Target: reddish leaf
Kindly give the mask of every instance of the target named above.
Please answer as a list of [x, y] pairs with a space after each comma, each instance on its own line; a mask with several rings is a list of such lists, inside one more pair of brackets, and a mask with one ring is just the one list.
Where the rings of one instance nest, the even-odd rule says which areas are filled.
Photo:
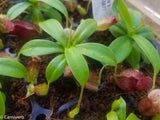
[[33, 57], [31, 61], [29, 61], [27, 68], [27, 73], [28, 71], [27, 78], [27, 82], [32, 83], [30, 82], [35, 83], [37, 82], [37, 80], [39, 72], [39, 67], [41, 59], [37, 57]]
[[106, 30], [110, 27], [118, 22], [119, 22], [120, 19], [119, 15], [118, 17], [114, 16], [106, 16], [102, 18], [98, 21], [98, 25], [97, 30], [102, 31]]
[[86, 88], [90, 90], [97, 90], [99, 85], [98, 80], [99, 77], [98, 76], [96, 72], [92, 71], [89, 72], [89, 77], [87, 83], [85, 84], [85, 88]]
[[128, 69], [126, 70], [125, 70], [119, 75], [117, 75], [117, 79], [116, 82], [117, 86], [126, 92], [132, 92], [138, 90], [147, 90], [151, 88], [153, 83], [152, 79], [149, 77], [147, 77], [143, 76], [143, 74], [139, 72], [135, 71], [137, 70]]
[[153, 83], [152, 79], [149, 77], [144, 77], [140, 79], [137, 83], [137, 89], [140, 90], [146, 90], [152, 87]]
[[156, 114], [160, 114], [160, 89], [156, 89], [152, 91], [151, 91], [146, 98], [144, 98], [140, 101], [138, 106], [139, 110], [140, 111], [142, 115], [147, 116], [152, 116]]
[[11, 21], [6, 17], [4, 20], [4, 24], [6, 28], [9, 33], [15, 35], [20, 39], [26, 40], [30, 40], [38, 37], [40, 32], [39, 33], [39, 28], [35, 25], [30, 22], [17, 20]]
[[[158, 112], [156, 112], [157, 111], [152, 108], [152, 103], [151, 100], [147, 98], [143, 98], [139, 103], [138, 107], [141, 114], [143, 114], [144, 116], [151, 116]], [[155, 112], [154, 112], [155, 111]]]
[[66, 66], [64, 72], [64, 77], [68, 77], [72, 76], [72, 73], [69, 67], [70, 66]]

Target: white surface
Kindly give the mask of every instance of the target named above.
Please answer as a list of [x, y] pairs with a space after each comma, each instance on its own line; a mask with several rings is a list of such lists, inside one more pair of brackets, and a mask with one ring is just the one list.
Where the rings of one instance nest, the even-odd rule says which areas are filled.
[[93, 14], [93, 18], [98, 21], [99, 19], [105, 16], [111, 16], [112, 14], [112, 4], [114, 0], [92, 0], [92, 6]]
[[143, 20], [146, 26], [147, 25], [151, 26], [151, 27], [153, 31], [156, 36], [156, 40], [160, 43], [160, 0], [126, 0], [127, 2], [127, 6], [134, 8], [132, 9], [136, 9], [139, 10], [142, 14], [143, 12]]
[[137, 8], [144, 14], [154, 21], [156, 23], [159, 25], [160, 25], [160, 0], [126, 0]]

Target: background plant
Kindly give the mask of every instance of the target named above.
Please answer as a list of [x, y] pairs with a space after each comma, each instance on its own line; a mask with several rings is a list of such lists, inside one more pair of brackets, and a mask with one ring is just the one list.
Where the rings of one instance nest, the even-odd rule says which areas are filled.
[[87, 1], [88, 2], [87, 5], [86, 9], [79, 4], [78, 5], [78, 0], [60, 0], [63, 1], [64, 4], [69, 12], [74, 12], [77, 8], [78, 13], [83, 16], [84, 14], [85, 16], [88, 12], [90, 6], [91, 0], [83, 0], [85, 3]]
[[130, 113], [128, 117], [126, 119], [126, 104], [125, 100], [121, 97], [117, 100], [114, 100], [113, 104], [112, 102], [111, 111], [110, 112], [106, 114], [106, 116], [107, 120], [140, 120], [134, 113]]
[[61, 0], [64, 4], [69, 12], [74, 12], [77, 7], [78, 4], [78, 0]]
[[[70, 117], [74, 117], [79, 111], [80, 105], [82, 98], [84, 87], [85, 84], [88, 79], [89, 73], [89, 69], [86, 60], [85, 60], [83, 55], [87, 56], [91, 58], [99, 61], [104, 63], [108, 65], [116, 66], [116, 59], [113, 52], [107, 47], [101, 44], [95, 43], [84, 43], [85, 39], [87, 39], [90, 35], [94, 33], [97, 28], [97, 24], [95, 20], [91, 19], [88, 19], [81, 23], [73, 35], [71, 35], [72, 31], [72, 25], [71, 25], [69, 38], [67, 35], [66, 35], [61, 25], [58, 21], [54, 19], [53, 19], [48, 20], [43, 22], [40, 22], [39, 25], [42, 29], [55, 39], [58, 43], [51, 41], [39, 39], [33, 40], [26, 43], [21, 49], [18, 55], [22, 54], [26, 56], [33, 56], [37, 55], [37, 56], [50, 54], [55, 53], [61, 53], [55, 57], [48, 65], [46, 71], [46, 77], [48, 84], [55, 81], [56, 80], [63, 74], [64, 70], [67, 65], [69, 66], [74, 76], [78, 83], [81, 87], [81, 92], [79, 101], [77, 107], [71, 112]], [[77, 109], [77, 113], [75, 112]]]
[[154, 71], [153, 79], [153, 83], [152, 90], [155, 86], [156, 74], [159, 72], [160, 68], [160, 62], [159, 55], [155, 48], [154, 47], [147, 39], [155, 39], [150, 27], [146, 26], [143, 26], [143, 24], [141, 21], [141, 14], [138, 12], [130, 9], [128, 10], [123, 0], [115, 0], [113, 4], [113, 11], [114, 15], [118, 16], [119, 13], [121, 18], [121, 19], [117, 24], [113, 25], [110, 29], [111, 33], [117, 38], [108, 46], [112, 49], [115, 54], [117, 59], [117, 63], [119, 63], [126, 59], [131, 64], [134, 69], [139, 69], [139, 64], [141, 57], [142, 57], [145, 62], [150, 63], [152, 64]]
[[27, 9], [27, 10], [29, 14], [27, 14], [24, 18], [25, 20], [29, 20], [31, 19], [33, 23], [37, 24], [42, 21], [44, 20], [44, 18], [43, 13], [49, 17], [49, 18], [53, 18], [59, 20], [61, 23], [61, 14], [57, 11], [59, 11], [65, 16], [66, 20], [66, 24], [68, 24], [68, 13], [66, 9], [63, 4], [62, 4], [60, 0], [29, 0], [24, 2], [18, 3], [10, 8], [7, 13], [8, 18], [11, 20], [15, 19], [17, 17], [23, 12]]

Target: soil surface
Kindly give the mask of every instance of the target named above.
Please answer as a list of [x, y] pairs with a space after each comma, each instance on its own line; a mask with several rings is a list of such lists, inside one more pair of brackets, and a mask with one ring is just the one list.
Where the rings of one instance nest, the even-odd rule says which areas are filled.
[[[105, 114], [110, 111], [112, 102], [117, 99], [121, 96], [126, 100], [127, 104], [127, 114], [133, 112], [142, 120], [149, 120], [152, 118], [145, 117], [140, 114], [137, 109], [137, 102], [147, 94], [146, 90], [142, 92], [129, 93], [125, 93], [118, 88], [115, 84], [113, 76], [114, 68], [109, 66], [103, 71], [102, 78], [102, 83], [104, 84], [104, 88], [98, 92], [93, 91], [91, 90], [85, 89], [83, 99], [81, 105], [80, 113], [75, 117], [75, 120], [106, 120]], [[51, 109], [52, 111], [50, 118], [56, 120], [69, 120], [68, 114], [70, 110], [74, 109], [75, 105], [64, 112], [60, 114], [57, 113], [58, 108], [62, 105], [74, 99], [79, 97], [80, 92], [80, 88], [76, 85], [74, 77], [63, 77], [63, 76], [55, 82], [50, 85], [49, 92], [47, 96], [40, 96], [34, 95], [39, 105], [45, 108]], [[15, 116], [24, 115], [25, 120], [29, 120], [31, 117], [31, 105], [30, 98], [24, 99], [26, 92], [26, 87], [27, 83], [22, 79], [11, 79], [10, 82], [10, 86], [8, 86], [9, 91], [7, 99], [9, 100], [7, 103], [7, 115], [17, 115]], [[108, 45], [114, 37], [106, 30], [105, 32], [97, 32], [88, 39], [89, 42], [100, 40], [102, 40], [98, 42]], [[46, 81], [45, 78], [45, 71], [46, 67], [51, 60], [56, 55], [49, 55], [41, 57], [40, 72], [38, 79], [38, 83], [42, 83]], [[86, 58], [88, 62], [90, 70], [91, 70], [97, 75], [102, 66], [101, 64], [93, 60]], [[147, 75], [152, 76], [153, 74], [152, 67], [146, 65], [141, 67], [140, 71]], [[118, 72], [117, 74], [126, 69], [131, 67], [125, 62], [122, 64], [118, 65]], [[32, 58], [21, 56], [21, 61], [26, 67], [28, 62]], [[157, 77], [157, 85], [160, 86], [160, 74]], [[44, 118], [43, 116], [39, 116], [36, 120], [43, 120]]]

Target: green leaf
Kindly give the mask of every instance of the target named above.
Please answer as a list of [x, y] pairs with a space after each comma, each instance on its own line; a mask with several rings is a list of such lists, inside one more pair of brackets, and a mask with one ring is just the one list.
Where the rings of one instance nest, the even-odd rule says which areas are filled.
[[112, 10], [114, 15], [117, 16], [118, 16], [119, 11], [118, 4], [118, 0], [114, 0], [113, 4], [112, 5]]
[[114, 53], [116, 57], [117, 61], [117, 63], [120, 63], [126, 59], [131, 52], [132, 48], [131, 39], [130, 38], [126, 36], [121, 36], [123, 37], [119, 37], [112, 42], [109, 46], [109, 47]]
[[85, 41], [85, 39], [86, 39], [90, 36], [96, 31], [97, 27], [97, 22], [95, 20], [91, 19], [86, 19], [88, 20], [83, 21], [78, 27], [76, 31], [73, 36], [72, 41], [73, 41], [73, 45], [81, 43]]
[[119, 120], [116, 112], [114, 111], [109, 111], [111, 112], [107, 113], [106, 118], [108, 120]]
[[4, 94], [5, 93], [1, 91], [1, 94], [4, 102], [6, 102], [6, 95]]
[[143, 51], [141, 51], [141, 55], [142, 59], [146, 64], [150, 64], [151, 63]]
[[[5, 115], [5, 106], [4, 93], [0, 91], [0, 106], [1, 106], [0, 110], [0, 114], [1, 116]], [[4, 119], [0, 117], [0, 120], [2, 120]]]
[[129, 9], [129, 13], [132, 21], [133, 23], [133, 27], [134, 29], [138, 27], [141, 23], [142, 19], [142, 17], [141, 13], [135, 10], [131, 9]]
[[0, 50], [4, 48], [4, 45], [2, 39], [0, 39]]
[[46, 72], [46, 78], [48, 82], [49, 83], [53, 82], [59, 78], [63, 73], [66, 66], [67, 66], [67, 62], [66, 62], [64, 54], [62, 54], [56, 57], [51, 61], [47, 67]]
[[80, 109], [77, 105], [77, 107], [73, 109], [73, 110], [69, 112], [69, 116], [70, 118], [74, 118], [79, 112]]
[[61, 25], [57, 20], [53, 19], [50, 19], [43, 22], [40, 22], [39, 24], [42, 29], [54, 38], [59, 42], [61, 43], [64, 48], [67, 44], [68, 39]]
[[38, 24], [40, 22], [44, 20], [43, 16], [39, 8], [34, 8], [32, 12], [33, 12], [32, 15], [32, 20], [34, 24]]
[[46, 4], [42, 4], [44, 5], [41, 5], [39, 9], [44, 12], [48, 17], [49, 15], [49, 18], [57, 19], [60, 23], [62, 22], [62, 18], [60, 13], [55, 9]]
[[138, 32], [137, 30], [136, 34], [141, 36], [147, 39], [150, 39], [155, 40], [155, 39], [154, 35], [150, 26], [144, 26], [146, 27], [142, 27]]
[[76, 49], [77, 47], [79, 52], [80, 50], [81, 54], [83, 54], [94, 59], [106, 64], [116, 66], [116, 59], [113, 52], [107, 47], [101, 44], [95, 43], [86, 43], [82, 44], [76, 45]]
[[28, 1], [32, 3], [36, 3], [40, 0], [30, 0]]
[[115, 110], [118, 116], [119, 120], [125, 120], [126, 118], [126, 103], [122, 97], [118, 98], [120, 99], [114, 101], [112, 104], [112, 109], [114, 112]]
[[73, 48], [68, 48], [70, 49], [66, 48], [65, 51], [65, 56], [68, 64], [74, 76], [81, 86], [84, 86], [87, 80], [88, 80], [89, 74], [89, 69], [86, 61], [80, 52], [76, 48], [72, 47]]
[[153, 116], [152, 119], [153, 120], [160, 120], [160, 114], [157, 114]]
[[8, 76], [18, 78], [23, 78], [27, 76], [27, 70], [26, 69], [22, 64], [15, 60], [8, 58], [0, 58], [0, 75]]
[[132, 50], [130, 54], [127, 59], [127, 60], [129, 63], [133, 68], [134, 69], [140, 70], [139, 69], [139, 64], [141, 56], [139, 50], [138, 50], [136, 45], [133, 45]]
[[127, 118], [126, 120], [141, 120], [133, 113], [131, 113]]
[[62, 46], [57, 44], [57, 43], [51, 41], [39, 39], [34, 39], [36, 40], [32, 40], [28, 42], [25, 44], [24, 45], [21, 49], [20, 52], [20, 54], [22, 54], [26, 56], [35, 56], [46, 55], [54, 53], [59, 53], [64, 52], [64, 50]]
[[125, 24], [123, 20], [121, 19], [119, 22], [114, 25], [112, 25], [109, 29], [109, 30], [115, 38], [116, 37], [117, 37], [126, 35], [128, 32]]
[[27, 14], [29, 15], [25, 15], [23, 18], [24, 21], [27, 21], [32, 22], [32, 14]]
[[146, 39], [138, 35], [133, 35], [132, 37], [135, 41], [139, 47], [140, 48], [141, 48], [144, 53], [149, 60], [153, 66], [155, 72], [158, 73], [160, 69], [160, 58], [158, 53], [152, 44]]
[[63, 13], [66, 19], [67, 21], [68, 19], [68, 14], [67, 10], [60, 0], [38, 0], [42, 2], [43, 2], [52, 7], [56, 9], [62, 13], [62, 15]]
[[123, 0], [118, 0], [118, 2], [119, 12], [123, 20], [124, 20], [129, 31], [132, 31], [133, 30], [132, 26], [133, 27], [132, 19], [131, 18], [128, 10]]
[[8, 10], [7, 15], [10, 20], [12, 20], [16, 18], [18, 16], [25, 10], [30, 6], [32, 5], [28, 2], [22, 2], [20, 3], [19, 3], [15, 5]]

